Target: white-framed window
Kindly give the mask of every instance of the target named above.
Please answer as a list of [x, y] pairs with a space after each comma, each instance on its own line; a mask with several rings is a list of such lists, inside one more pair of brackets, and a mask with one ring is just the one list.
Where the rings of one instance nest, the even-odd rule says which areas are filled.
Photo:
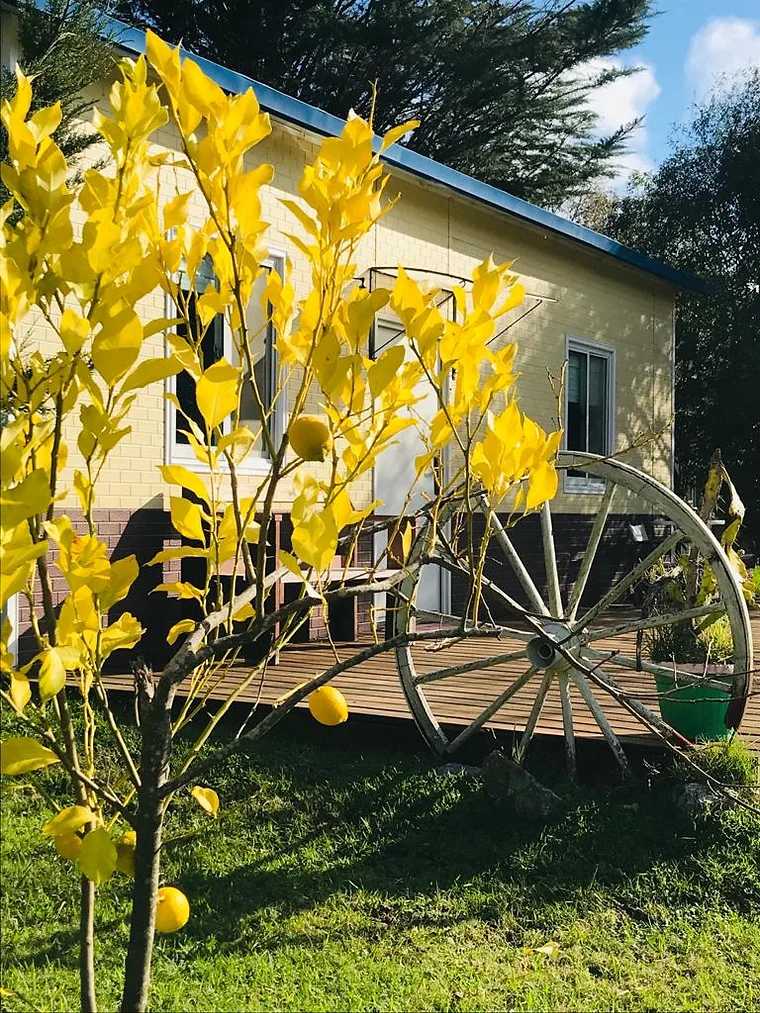
[[[565, 389], [564, 424], [566, 449], [604, 455], [612, 451], [614, 444], [614, 423], [615, 357], [613, 348], [590, 340], [567, 336], [566, 343], [567, 375]], [[565, 472], [564, 491], [601, 492], [605, 489], [605, 481], [578, 470], [569, 470]]]
[[[269, 427], [276, 447], [282, 437], [286, 412], [285, 391], [278, 391], [278, 365], [273, 329], [265, 320], [260, 300], [267, 280], [263, 274], [257, 282], [248, 305], [247, 325], [255, 380], [265, 411], [275, 410], [269, 415]], [[165, 416], [165, 455], [167, 463], [181, 463], [193, 469], [201, 468], [186, 434], [189, 425], [171, 400], [167, 398]], [[248, 459], [238, 468], [241, 473], [265, 473], [269, 466], [269, 459], [261, 431], [261, 418], [249, 379], [250, 375], [244, 370], [245, 383], [241, 400], [240, 424], [260, 433]], [[223, 357], [234, 365], [240, 365], [240, 359], [227, 318], [220, 314], [212, 320], [202, 337], [200, 348], [202, 365], [204, 370]], [[182, 411], [202, 428], [203, 423], [195, 398], [195, 381], [188, 372], [184, 371], [166, 381], [166, 391], [176, 396]], [[216, 284], [210, 259], [206, 257], [196, 276], [194, 290], [189, 279], [180, 274], [179, 282], [181, 290], [189, 295], [188, 316], [190, 328], [196, 327], [195, 295], [201, 295], [208, 285]], [[283, 270], [284, 256], [273, 255], [262, 266], [267, 270]], [[167, 296], [166, 316], [175, 317], [178, 311]], [[175, 328], [177, 333], [187, 337], [188, 324], [184, 321]], [[230, 425], [228, 420], [221, 428], [226, 431]]]

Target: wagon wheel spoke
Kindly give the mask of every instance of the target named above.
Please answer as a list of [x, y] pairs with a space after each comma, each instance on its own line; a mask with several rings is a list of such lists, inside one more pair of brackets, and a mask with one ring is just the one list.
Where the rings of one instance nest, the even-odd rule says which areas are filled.
[[541, 526], [550, 613], [553, 617], [558, 618], [562, 615], [562, 607], [560, 583], [556, 554], [556, 548], [553, 534], [551, 512], [549, 503], [545, 502], [541, 510]]
[[507, 701], [527, 683], [536, 671], [535, 666], [531, 666], [520, 676], [475, 719], [460, 733], [450, 742], [447, 748], [447, 752], [453, 752], [457, 749], [482, 727], [493, 715], [505, 705]]
[[572, 702], [570, 697], [569, 680], [567, 673], [563, 671], [558, 674], [558, 680], [562, 712], [565, 746], [566, 764], [568, 775], [571, 781], [575, 782], [577, 771], [575, 741], [573, 722]]
[[541, 615], [549, 615], [549, 611], [538, 590], [501, 522], [495, 513], [491, 513], [486, 500], [482, 497], [480, 501], [481, 509], [490, 521], [496, 539], [525, 592], [531, 608]]
[[479, 671], [518, 660], [527, 659], [527, 653], [524, 648], [519, 650], [506, 653], [451, 666], [415, 675], [413, 681], [415, 685], [421, 685], [474, 671]]
[[664, 626], [672, 625], [692, 619], [715, 614], [725, 614], [727, 605], [721, 600], [717, 600], [711, 604], [677, 612], [665, 614], [656, 614], [634, 621], [613, 626], [593, 628], [585, 635], [586, 642], [590, 643], [605, 639]]
[[636, 716], [643, 725], [661, 737], [682, 746], [688, 746], [692, 744], [635, 696], [628, 692], [609, 674], [608, 670], [596, 665], [591, 673], [591, 677], [582, 671], [578, 673], [588, 684], [594, 681], [592, 676], [596, 676], [596, 685], [610, 696], [631, 714]]
[[592, 528], [590, 538], [583, 555], [576, 580], [569, 598], [567, 610], [567, 619], [572, 622], [575, 618], [594, 561], [600, 544], [615, 495], [617, 486], [612, 483], [608, 483]]
[[677, 530], [662, 541], [624, 577], [620, 580], [591, 608], [572, 624], [575, 629], [582, 628], [588, 625], [610, 605], [619, 599], [628, 589], [645, 575], [657, 561], [683, 539], [683, 533]]
[[545, 672], [519, 744], [518, 750], [520, 757], [524, 756], [528, 746], [532, 738], [552, 680], [554, 675], [550, 669]]
[[594, 718], [610, 748], [623, 773], [626, 778], [630, 777], [630, 768], [625, 753], [619, 740], [612, 729], [599, 702], [593, 693], [583, 673], [571, 668], [570, 677], [580, 693], [586, 705]]
[[[641, 671], [670, 680], [679, 674], [676, 665], [668, 666], [629, 657], [617, 651], [601, 651], [586, 647], [583, 652], [586, 658], [595, 662], [603, 662], [606, 666], [610, 664], [633, 671]], [[687, 672], [688, 681], [697, 682], [706, 686], [713, 685], [718, 687], [725, 686], [721, 682]]]

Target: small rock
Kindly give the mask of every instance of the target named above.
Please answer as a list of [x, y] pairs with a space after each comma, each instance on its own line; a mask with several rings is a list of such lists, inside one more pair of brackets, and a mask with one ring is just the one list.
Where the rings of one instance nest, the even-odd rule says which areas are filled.
[[525, 770], [502, 752], [497, 750], [487, 756], [482, 765], [481, 774], [486, 789], [492, 797], [508, 802], [517, 813], [526, 819], [534, 821], [547, 821], [558, 817], [564, 809], [563, 799], [543, 785]]
[[465, 773], [469, 775], [478, 775], [481, 771], [479, 767], [454, 762], [450, 762], [434, 769], [435, 776], [442, 777], [460, 773]]
[[718, 793], [707, 785], [697, 782], [691, 782], [684, 785], [680, 785], [674, 790], [673, 798], [676, 809], [683, 815], [689, 818], [703, 817], [708, 816], [711, 812], [724, 807], [731, 802], [725, 796]]

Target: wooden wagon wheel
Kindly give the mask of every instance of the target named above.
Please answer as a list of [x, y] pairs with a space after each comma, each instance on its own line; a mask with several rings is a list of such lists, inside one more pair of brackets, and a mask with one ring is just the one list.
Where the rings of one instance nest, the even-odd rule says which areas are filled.
[[[526, 605], [520, 603], [493, 579], [484, 581], [487, 595], [510, 616], [503, 625], [491, 618], [466, 621], [468, 631], [478, 628], [478, 637], [436, 639], [435, 626], [451, 631], [462, 617], [418, 608], [417, 599], [422, 574], [430, 567], [451, 571], [455, 559], [439, 538], [431, 553], [429, 529], [421, 532], [412, 550], [408, 577], [400, 587], [392, 622], [396, 634], [415, 629], [433, 638], [399, 648], [396, 653], [402, 686], [416, 722], [428, 744], [439, 754], [450, 755], [499, 714], [509, 700], [523, 708], [514, 724], [522, 726], [521, 752], [531, 740], [549, 692], [559, 692], [562, 728], [571, 777], [575, 770], [575, 736], [573, 714], [579, 708], [590, 713], [624, 771], [628, 771], [626, 756], [607, 714], [619, 706], [637, 718], [644, 733], [653, 731], [686, 749], [688, 741], [663, 721], [658, 712], [654, 675], [673, 677], [673, 665], [644, 661], [634, 642], [646, 631], [682, 620], [723, 613], [728, 617], [733, 641], [732, 692], [726, 724], [736, 729], [740, 723], [751, 686], [752, 642], [748, 611], [739, 584], [718, 541], [694, 511], [661, 483], [624, 463], [585, 454], [565, 452], [559, 455], [558, 468], [580, 471], [600, 481], [599, 507], [574, 582], [565, 595], [559, 577], [550, 505], [546, 504], [540, 514], [546, 594], [546, 601], [506, 531], [494, 516], [490, 552], [500, 551], [520, 585]], [[714, 569], [719, 597], [707, 606], [641, 618], [615, 616], [625, 595], [642, 580], [653, 565], [676, 547], [685, 552], [693, 544]], [[663, 519], [668, 533], [604, 593], [588, 601], [589, 578], [614, 506], [618, 513], [644, 513]], [[458, 700], [470, 705], [466, 727], [451, 712]], [[630, 647], [605, 649], [604, 641], [629, 637]], [[639, 672], [635, 694], [617, 680], [631, 682], [631, 671]], [[641, 692], [642, 679], [652, 683]]]

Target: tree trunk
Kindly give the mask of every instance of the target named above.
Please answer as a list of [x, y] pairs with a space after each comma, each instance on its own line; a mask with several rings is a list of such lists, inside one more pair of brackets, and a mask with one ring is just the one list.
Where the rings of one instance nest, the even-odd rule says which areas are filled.
[[163, 814], [160, 810], [151, 817], [148, 813], [137, 829], [137, 845], [135, 859], [135, 874], [129, 943], [125, 967], [125, 977], [121, 1013], [143, 1013], [147, 1009], [153, 944], [155, 929], [155, 911], [160, 872], [160, 852], [163, 823]]
[[132, 910], [121, 1013], [145, 1013], [148, 1007], [152, 951], [155, 931], [155, 913], [160, 871], [160, 856], [164, 816], [164, 807], [159, 792], [166, 779], [171, 743], [170, 703], [144, 700], [142, 708], [141, 731], [142, 735], [141, 784], [138, 794], [138, 809], [135, 829], [137, 836]]
[[81, 876], [81, 887], [79, 941], [80, 1002], [82, 1013], [97, 1013], [95, 989], [94, 947], [94, 923], [95, 889], [94, 883], [86, 877]]

